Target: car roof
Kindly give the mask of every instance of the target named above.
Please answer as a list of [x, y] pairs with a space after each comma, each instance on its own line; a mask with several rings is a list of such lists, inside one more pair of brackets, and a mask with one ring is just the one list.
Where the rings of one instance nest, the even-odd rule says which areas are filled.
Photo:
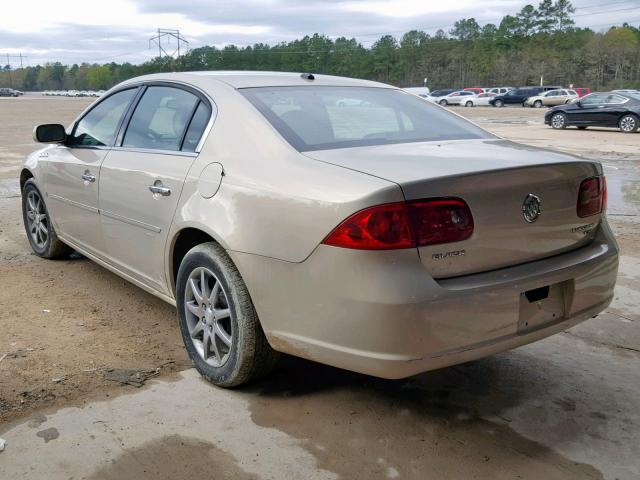
[[318, 74], [311, 74], [314, 79], [309, 79], [307, 74], [291, 72], [249, 71], [198, 71], [194, 72], [162, 73], [132, 78], [123, 84], [136, 83], [144, 81], [172, 81], [192, 83], [200, 86], [209, 81], [216, 81], [223, 82], [235, 88], [267, 87], [274, 86], [306, 86], [310, 85], [329, 86], [357, 86], [368, 87], [397, 88], [389, 85], [373, 81]]

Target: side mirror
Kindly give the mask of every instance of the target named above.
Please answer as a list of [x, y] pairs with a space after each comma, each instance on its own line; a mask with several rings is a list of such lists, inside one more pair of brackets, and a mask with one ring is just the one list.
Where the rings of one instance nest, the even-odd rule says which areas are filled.
[[64, 126], [57, 124], [43, 124], [35, 127], [33, 133], [33, 137], [34, 141], [42, 143], [63, 143], [66, 139], [66, 132]]
[[575, 102], [577, 106], [581, 108], [583, 105], [581, 101], [582, 100], [576, 100]]

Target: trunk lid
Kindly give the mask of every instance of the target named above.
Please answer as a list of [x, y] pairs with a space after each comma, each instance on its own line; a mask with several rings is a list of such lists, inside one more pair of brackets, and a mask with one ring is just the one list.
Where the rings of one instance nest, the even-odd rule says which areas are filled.
[[[577, 248], [591, 241], [600, 221], [600, 214], [585, 218], [578, 217], [576, 211], [578, 192], [582, 180], [602, 173], [600, 165], [596, 162], [578, 159], [572, 156], [513, 143], [505, 140], [472, 140], [443, 142], [414, 143], [305, 152], [311, 158], [355, 170], [397, 183], [402, 189], [407, 200], [437, 197], [459, 197], [466, 201], [472, 212], [475, 226], [473, 235], [465, 241], [421, 247], [419, 251], [422, 262], [435, 278], [444, 278], [492, 270], [536, 260]], [[541, 202], [541, 213], [532, 223], [525, 220], [523, 205], [530, 194], [536, 196]]]

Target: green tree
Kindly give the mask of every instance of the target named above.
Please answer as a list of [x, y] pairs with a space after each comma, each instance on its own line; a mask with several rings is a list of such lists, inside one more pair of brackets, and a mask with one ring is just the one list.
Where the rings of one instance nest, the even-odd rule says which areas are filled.
[[467, 19], [463, 19], [456, 21], [453, 28], [450, 32], [451, 36], [459, 40], [464, 41], [474, 40], [480, 36], [480, 26], [474, 18]]

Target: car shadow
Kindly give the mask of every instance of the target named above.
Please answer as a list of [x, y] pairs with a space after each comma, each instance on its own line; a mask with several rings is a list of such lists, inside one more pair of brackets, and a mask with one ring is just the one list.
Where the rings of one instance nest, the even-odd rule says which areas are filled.
[[[260, 426], [279, 429], [301, 440], [322, 466], [346, 478], [390, 478], [397, 473], [403, 478], [423, 478], [426, 470], [434, 467], [441, 474], [433, 478], [502, 478], [495, 469], [487, 468], [487, 462], [493, 461], [512, 466], [501, 472], [508, 478], [600, 478], [602, 474], [590, 466], [577, 463], [563, 457], [549, 447], [524, 437], [511, 428], [511, 410], [526, 404], [532, 404], [532, 413], [525, 422], [547, 422], [551, 409], [559, 424], [571, 418], [577, 406], [571, 398], [558, 399], [546, 389], [542, 375], [572, 375], [561, 365], [551, 365], [527, 352], [514, 351], [472, 362], [429, 372], [401, 380], [384, 380], [339, 369], [292, 357], [284, 357], [276, 370], [269, 376], [242, 389], [242, 395], [248, 398], [253, 421]], [[553, 435], [553, 446], [581, 441], [585, 431], [575, 428]], [[362, 455], [374, 460], [364, 463], [359, 460]], [[560, 466], [562, 475], [555, 469]]]

